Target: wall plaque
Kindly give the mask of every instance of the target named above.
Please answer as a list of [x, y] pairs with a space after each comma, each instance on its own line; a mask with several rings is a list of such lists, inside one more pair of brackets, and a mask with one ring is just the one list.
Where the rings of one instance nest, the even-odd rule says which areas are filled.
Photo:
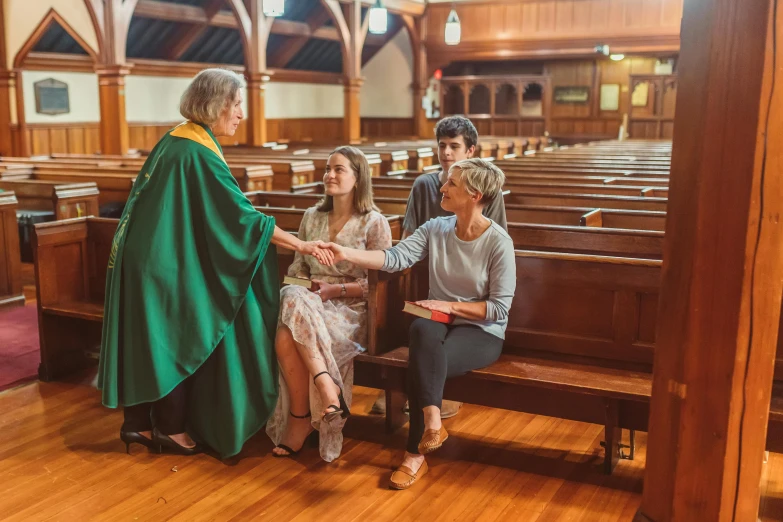
[[615, 111], [619, 110], [620, 88], [620, 84], [601, 84], [600, 103], [600, 110], [605, 111]]
[[34, 83], [34, 88], [36, 107], [36, 112], [40, 114], [46, 114], [50, 115], [65, 114], [70, 112], [68, 85], [64, 82], [49, 78]]
[[554, 102], [560, 104], [587, 104], [589, 100], [589, 94], [590, 88], [587, 86], [560, 86], [554, 88]]

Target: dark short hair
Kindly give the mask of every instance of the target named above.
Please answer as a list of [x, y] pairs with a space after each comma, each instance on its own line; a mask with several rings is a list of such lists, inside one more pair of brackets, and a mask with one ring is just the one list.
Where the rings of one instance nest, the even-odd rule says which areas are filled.
[[438, 122], [435, 128], [436, 139], [438, 142], [442, 138], [455, 138], [459, 136], [463, 137], [467, 149], [477, 145], [478, 141], [478, 134], [477, 130], [473, 124], [468, 118], [461, 116], [450, 116], [442, 119]]

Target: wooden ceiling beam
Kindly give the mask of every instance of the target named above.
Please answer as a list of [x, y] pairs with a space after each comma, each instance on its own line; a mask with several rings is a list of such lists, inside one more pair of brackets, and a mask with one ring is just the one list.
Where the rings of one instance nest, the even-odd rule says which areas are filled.
[[[134, 16], [165, 21], [182, 23], [186, 21], [189, 25], [210, 26], [238, 29], [239, 25], [234, 14], [228, 11], [221, 11], [210, 17], [203, 7], [169, 3], [156, 0], [140, 0], [134, 12]], [[339, 42], [341, 38], [338, 30], [333, 27], [319, 27], [315, 29], [311, 29], [307, 22], [301, 22], [279, 19], [275, 19], [271, 29], [272, 34], [287, 36], [304, 37]], [[378, 45], [383, 41], [383, 36], [368, 35], [368, 45]]]
[[166, 55], [167, 59], [176, 61], [198, 40], [209, 27], [209, 23], [220, 11], [224, 4], [224, 0], [208, 0], [203, 9], [206, 20], [206, 23], [192, 24], [187, 24], [182, 26], [171, 36], [163, 47], [167, 49]]
[[[303, 35], [295, 38], [278, 48], [269, 59], [271, 67], [284, 68], [293, 58], [306, 44], [309, 40], [311, 36]], [[314, 8], [305, 22], [311, 34], [322, 27], [330, 19], [330, 15], [319, 2]], [[335, 36], [339, 37], [335, 29]]]
[[[389, 12], [397, 14], [404, 14], [416, 16], [422, 16], [424, 13], [426, 8], [425, 3], [414, 0], [383, 0], [383, 5]], [[361, 0], [362, 6], [369, 7], [374, 6], [377, 0]], [[338, 0], [342, 3], [351, 4], [353, 0]]]

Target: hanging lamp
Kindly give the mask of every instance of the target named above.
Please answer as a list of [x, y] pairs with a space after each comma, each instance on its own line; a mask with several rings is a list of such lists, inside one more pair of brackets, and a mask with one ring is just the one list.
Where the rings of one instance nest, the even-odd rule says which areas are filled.
[[455, 8], [452, 8], [447, 19], [445, 26], [445, 45], [456, 45], [460, 43], [461, 35], [461, 24]]
[[368, 16], [369, 16], [369, 32], [372, 34], [386, 34], [388, 27], [388, 16], [387, 9], [381, 5], [381, 0], [377, 0], [374, 6], [370, 8]]
[[263, 0], [263, 12], [265, 16], [274, 17], [278, 17], [283, 15], [285, 10], [285, 0]]

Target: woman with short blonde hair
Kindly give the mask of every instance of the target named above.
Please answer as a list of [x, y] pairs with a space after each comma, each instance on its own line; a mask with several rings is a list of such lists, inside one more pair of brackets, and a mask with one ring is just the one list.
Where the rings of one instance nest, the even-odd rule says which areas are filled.
[[149, 155], [137, 177], [114, 236], [108, 269], [98, 386], [102, 389], [102, 404], [112, 408], [123, 406], [125, 420], [119, 434], [128, 451], [132, 443], [185, 455], [197, 453], [204, 444], [225, 458], [239, 453], [245, 441], [263, 426], [276, 401], [277, 368], [270, 335], [278, 316], [279, 291], [274, 244], [294, 250], [300, 255], [315, 255], [327, 263], [332, 254], [279, 229], [273, 219], [258, 212], [240, 190], [225, 161], [217, 137], [234, 135], [242, 117], [242, 78], [229, 70], [207, 69], [198, 74], [182, 96], [181, 111], [188, 120], [165, 134]]
[[329, 244], [337, 262], [348, 262], [364, 268], [395, 272], [403, 270], [426, 258], [429, 266], [429, 299], [415, 303], [422, 308], [452, 316], [449, 324], [419, 317], [411, 325], [409, 335], [408, 391], [410, 418], [407, 451], [401, 464], [391, 475], [388, 485], [394, 489], [407, 489], [417, 482], [428, 470], [424, 455], [440, 448], [448, 437], [440, 416], [445, 379], [494, 363], [500, 355], [516, 283], [515, 260], [512, 240], [501, 226], [481, 214], [484, 206], [501, 195], [504, 175], [495, 165], [480, 159], [468, 159], [450, 166], [447, 180], [441, 188], [442, 208], [454, 215], [431, 219], [395, 246], [386, 250], [368, 251], [346, 248], [338, 244]]

